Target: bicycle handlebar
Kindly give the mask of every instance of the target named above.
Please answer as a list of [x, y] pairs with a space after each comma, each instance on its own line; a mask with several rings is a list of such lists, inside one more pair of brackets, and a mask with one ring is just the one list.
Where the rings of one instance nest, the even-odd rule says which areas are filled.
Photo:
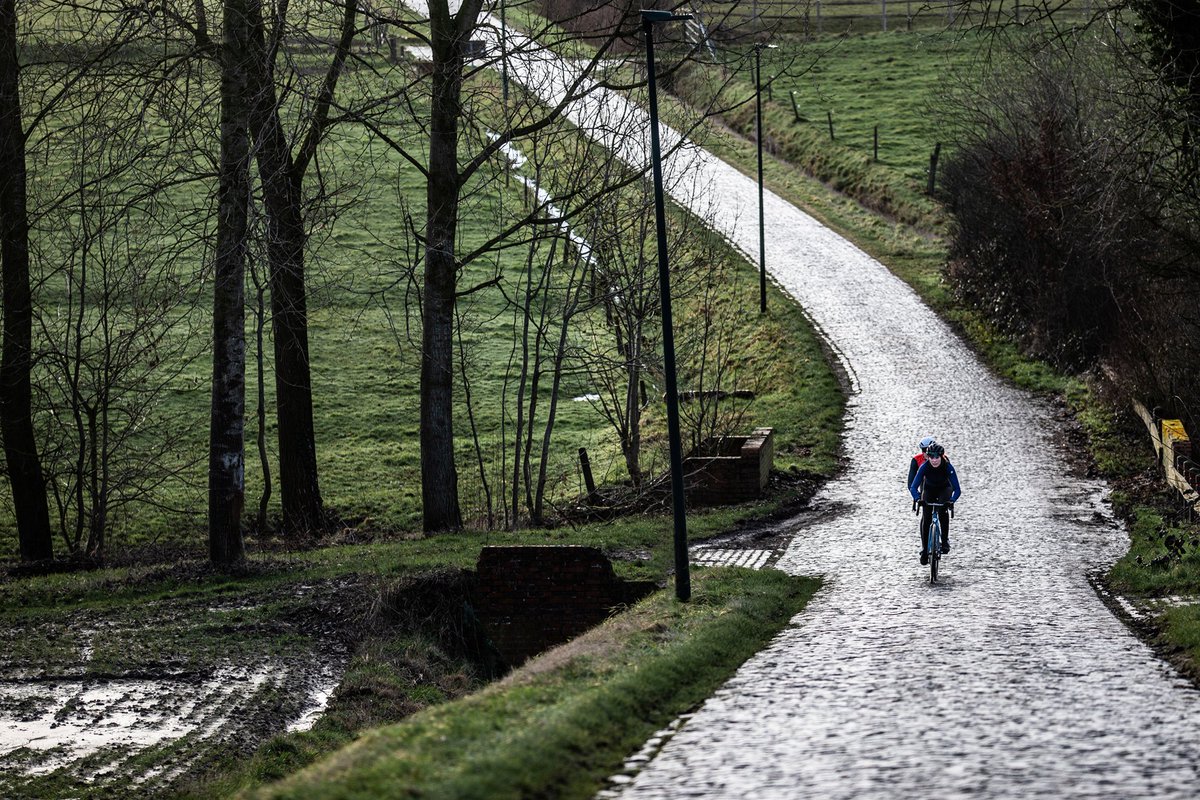
[[914, 512], [918, 506], [928, 506], [932, 508], [937, 508], [946, 507], [948, 510], [951, 518], [953, 518], [955, 513], [955, 504], [952, 502], [943, 503], [921, 500], [913, 500], [914, 506], [913, 504]]

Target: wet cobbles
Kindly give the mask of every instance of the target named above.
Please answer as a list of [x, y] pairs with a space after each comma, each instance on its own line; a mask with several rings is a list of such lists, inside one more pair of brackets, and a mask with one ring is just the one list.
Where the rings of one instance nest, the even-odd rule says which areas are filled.
[[[1200, 775], [1200, 695], [1126, 630], [1098, 599], [1087, 578], [1123, 552], [1128, 540], [1111, 518], [1103, 485], [1070, 476], [1048, 407], [993, 377], [943, 322], [886, 268], [769, 192], [766, 205], [767, 263], [774, 280], [803, 307], [840, 357], [853, 383], [845, 440], [848, 468], [794, 524], [794, 540], [775, 566], [795, 574], [826, 576], [826, 585], [791, 626], [695, 713], [640, 772], [621, 781], [620, 798], [1093, 798], [1192, 798]], [[755, 183], [704, 152], [686, 149], [667, 165], [673, 199], [709, 220], [746, 254], [758, 253]], [[930, 432], [944, 444], [965, 488], [938, 585], [918, 563], [919, 536], [904, 482], [917, 439]], [[627, 122], [635, 116], [612, 97], [577, 113], [581, 126], [606, 114]], [[618, 155], [636, 161], [626, 135]]]
[[689, 554], [691, 563], [697, 566], [737, 566], [752, 569], [760, 569], [766, 565], [774, 554], [772, 551], [759, 549], [740, 549], [692, 548]]

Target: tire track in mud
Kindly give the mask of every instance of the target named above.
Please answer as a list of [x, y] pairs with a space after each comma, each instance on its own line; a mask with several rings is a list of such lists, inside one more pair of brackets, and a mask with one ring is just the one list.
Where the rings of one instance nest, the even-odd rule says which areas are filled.
[[42, 786], [62, 783], [92, 790], [128, 783], [143, 794], [163, 791], [184, 775], [203, 770], [221, 755], [252, 753], [269, 735], [310, 726], [332, 694], [349, 659], [338, 596], [355, 586], [337, 582], [288, 587], [283, 594], [257, 595], [225, 604], [208, 600], [173, 599], [112, 609], [20, 616], [0, 634], [0, 797], [38, 797]]

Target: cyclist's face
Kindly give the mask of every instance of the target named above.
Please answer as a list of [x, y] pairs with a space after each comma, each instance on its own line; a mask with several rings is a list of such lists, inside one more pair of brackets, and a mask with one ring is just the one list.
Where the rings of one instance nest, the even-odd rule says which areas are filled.
[[936, 467], [940, 466], [941, 460], [941, 456], [930, 456], [929, 460], [932, 466]]

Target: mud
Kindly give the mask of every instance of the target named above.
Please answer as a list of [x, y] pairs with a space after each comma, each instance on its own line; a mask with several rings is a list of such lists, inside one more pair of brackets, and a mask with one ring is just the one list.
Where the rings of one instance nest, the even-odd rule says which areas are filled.
[[263, 589], [228, 602], [208, 598], [176, 598], [72, 612], [19, 612], [0, 633], [0, 780], [0, 797], [16, 798], [41, 796], [48, 786], [74, 786], [84, 793], [111, 791], [129, 781], [145, 796], [159, 794], [203, 772], [221, 758], [248, 757], [269, 735], [311, 727], [334, 693], [362, 631], [360, 615], [368, 589], [359, 578]]

